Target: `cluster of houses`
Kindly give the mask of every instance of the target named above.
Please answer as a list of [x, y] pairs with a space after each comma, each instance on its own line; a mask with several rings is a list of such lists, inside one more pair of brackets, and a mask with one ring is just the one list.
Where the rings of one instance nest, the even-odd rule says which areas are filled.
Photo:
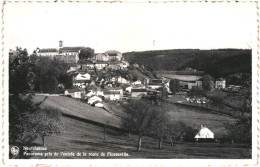
[[106, 99], [107, 100], [116, 101], [125, 100], [131, 98], [141, 98], [146, 95], [150, 93], [159, 93], [159, 89], [164, 87], [168, 87], [170, 80], [164, 79], [152, 79], [146, 78], [142, 80], [132, 81], [128, 80], [121, 76], [99, 78], [94, 75], [92, 75], [87, 72], [83, 70], [77, 70], [72, 73], [74, 89], [67, 89], [64, 94], [72, 97], [78, 99], [84, 99], [88, 101], [88, 104], [99, 107], [103, 107], [102, 100]]

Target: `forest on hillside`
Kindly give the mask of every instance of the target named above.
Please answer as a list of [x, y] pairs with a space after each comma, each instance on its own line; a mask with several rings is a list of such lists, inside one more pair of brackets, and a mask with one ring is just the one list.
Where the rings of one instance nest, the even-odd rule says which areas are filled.
[[150, 69], [155, 71], [162, 70], [173, 71], [182, 70], [186, 67], [190, 67], [196, 69], [200, 71], [204, 71], [209, 74], [215, 77], [224, 77], [234, 73], [251, 73], [251, 63], [252, 55], [251, 50], [233, 49], [224, 49], [210, 50], [188, 49], [176, 49], [172, 50], [161, 50], [151, 51], [135, 52], [131, 52], [123, 53], [124, 58], [130, 63], [134, 63], [141, 64]]

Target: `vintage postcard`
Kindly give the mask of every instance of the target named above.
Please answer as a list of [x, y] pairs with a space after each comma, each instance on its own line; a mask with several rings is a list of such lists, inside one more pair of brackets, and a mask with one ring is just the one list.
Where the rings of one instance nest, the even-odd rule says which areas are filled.
[[259, 103], [259, 43], [259, 5], [257, 1], [245, 2], [234, 1], [216, 2], [207, 1], [193, 2], [152, 2], [134, 2], [126, 1], [109, 2], [29, 1], [3, 1], [2, 8], [2, 95], [1, 166], [42, 166], [148, 166], [255, 166], [259, 164]]

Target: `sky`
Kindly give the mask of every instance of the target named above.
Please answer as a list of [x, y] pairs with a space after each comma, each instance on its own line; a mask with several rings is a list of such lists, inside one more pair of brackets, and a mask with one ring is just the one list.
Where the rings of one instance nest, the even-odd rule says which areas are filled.
[[93, 48], [97, 54], [109, 50], [117, 50], [121, 52], [138, 51], [187, 48], [206, 49], [233, 48], [250, 49], [254, 36], [257, 15], [255, 3], [12, 3], [4, 5], [4, 35], [5, 47], [13, 50], [17, 46], [25, 48], [30, 52], [37, 48], [58, 48], [58, 40], [64, 40], [64, 46], [84, 46]]

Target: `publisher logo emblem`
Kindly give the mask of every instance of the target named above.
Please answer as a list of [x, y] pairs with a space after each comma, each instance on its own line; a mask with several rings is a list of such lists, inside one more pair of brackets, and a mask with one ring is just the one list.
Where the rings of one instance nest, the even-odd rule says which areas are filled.
[[13, 146], [12, 148], [11, 146], [11, 153], [14, 155], [18, 155], [19, 153], [19, 148], [17, 146]]

